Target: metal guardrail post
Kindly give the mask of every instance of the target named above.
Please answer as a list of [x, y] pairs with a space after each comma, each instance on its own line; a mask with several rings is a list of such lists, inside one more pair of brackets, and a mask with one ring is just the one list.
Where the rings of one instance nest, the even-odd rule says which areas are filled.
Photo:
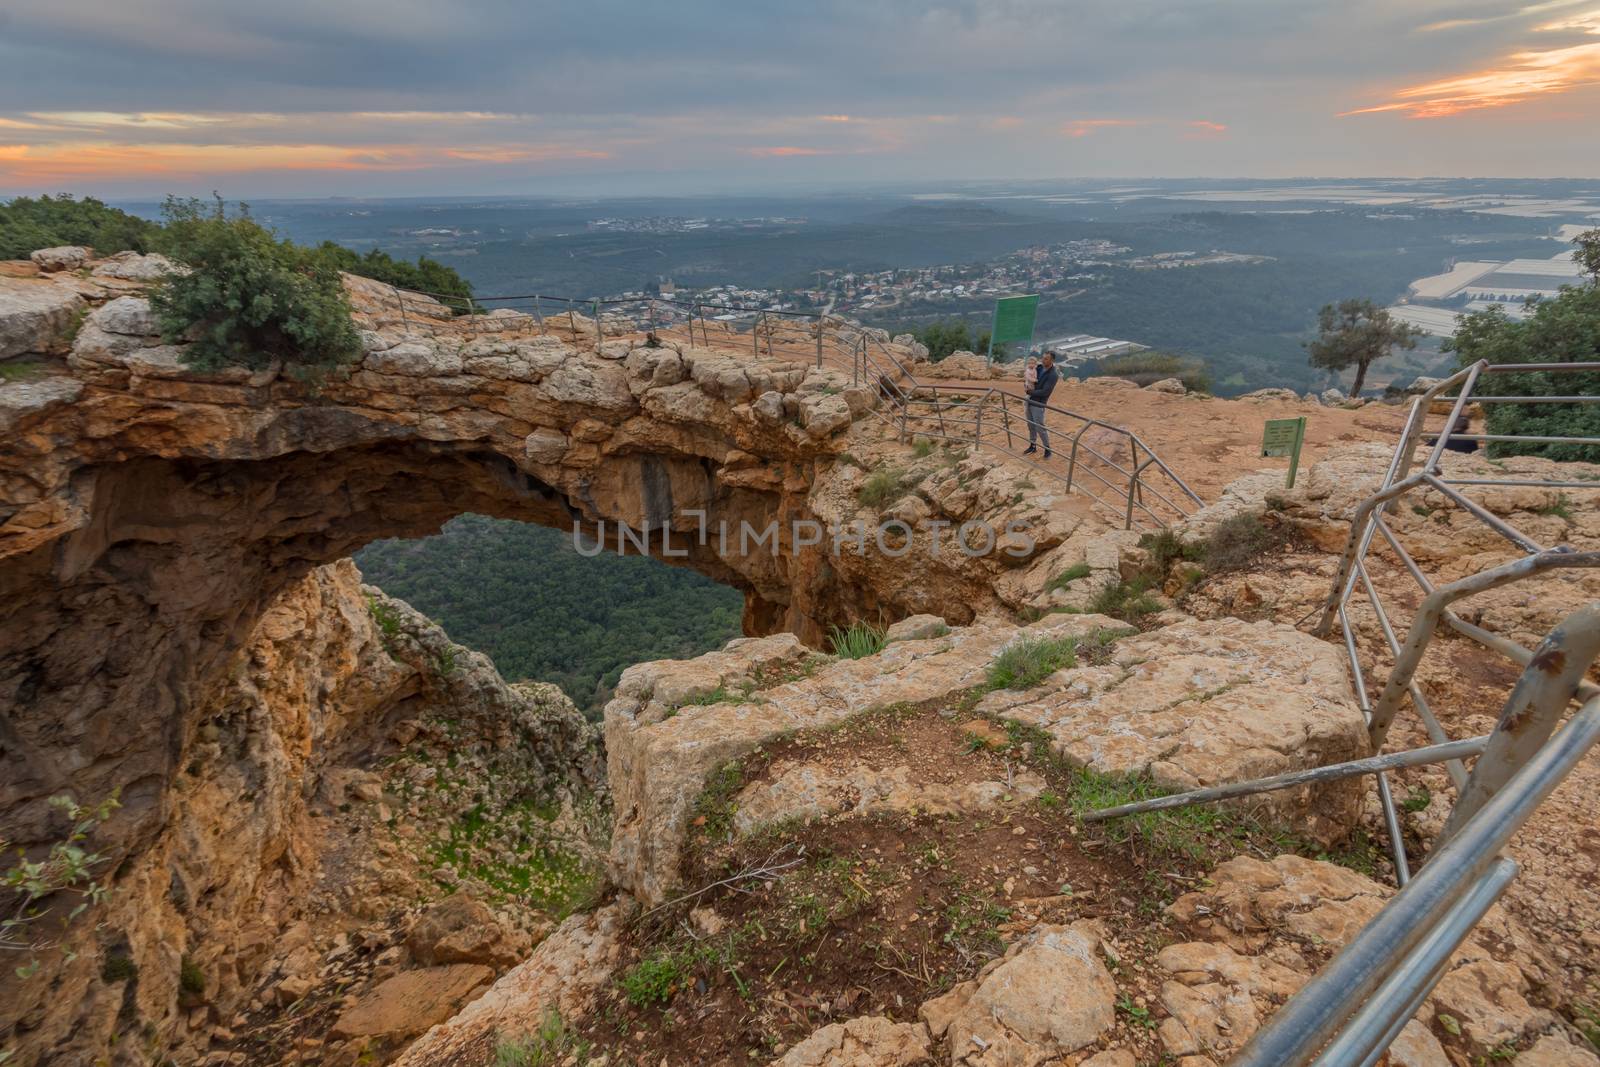
[[534, 312], [539, 329], [540, 336], [547, 335], [547, 329], [540, 305], [540, 297], [536, 294], [533, 299], [533, 304]]
[[1569, 614], [1541, 643], [1510, 694], [1489, 742], [1434, 845], [1447, 841], [1462, 828], [1548, 740], [1600, 652], [1600, 603], [1591, 603]]
[[1380, 749], [1423, 654], [1439, 623], [1444, 609], [1456, 600], [1500, 586], [1546, 569], [1582, 566], [1600, 566], [1600, 552], [1579, 552], [1563, 547], [1528, 556], [1440, 587], [1423, 599], [1381, 695], [1374, 708], [1370, 731], [1374, 749]]
[[598, 351], [604, 340], [601, 320], [600, 301], [596, 299], [593, 303], [593, 309], [596, 337], [596, 351]]
[[1396, 769], [1432, 764], [1475, 756], [1483, 752], [1490, 740], [1490, 735], [1483, 736], [1281, 774], [1264, 778], [1227, 784], [1153, 798], [1090, 812], [1081, 817], [1087, 823], [1235, 798], [1300, 786], [1319, 784]]

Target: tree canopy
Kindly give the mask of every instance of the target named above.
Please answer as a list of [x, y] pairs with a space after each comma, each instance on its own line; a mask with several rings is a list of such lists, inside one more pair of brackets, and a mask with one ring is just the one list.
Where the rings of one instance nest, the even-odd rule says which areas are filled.
[[124, 251], [147, 252], [153, 250], [162, 230], [158, 224], [109, 206], [97, 199], [86, 197], [80, 200], [66, 193], [56, 196], [18, 197], [0, 206], [0, 259], [26, 258], [32, 251], [42, 248], [70, 245], [89, 246], [102, 256]]
[[1318, 317], [1319, 337], [1305, 345], [1311, 366], [1338, 373], [1354, 366], [1357, 372], [1350, 391], [1352, 396], [1360, 395], [1370, 364], [1389, 355], [1395, 348], [1414, 349], [1418, 338], [1425, 336], [1422, 330], [1393, 318], [1386, 310], [1375, 305], [1371, 299], [1352, 299], [1322, 306]]
[[[917, 340], [928, 347], [930, 362], [939, 362], [957, 351], [970, 351], [980, 355], [986, 354], [989, 345], [990, 331], [985, 330], [980, 334], [974, 333], [964, 319], [954, 319], [943, 322], [933, 322], [912, 331]], [[996, 346], [992, 357], [1002, 361], [1009, 358], [1009, 346], [1003, 343]]]
[[440, 623], [453, 640], [487, 653], [507, 680], [537, 680], [555, 683], [592, 717], [597, 717], [625, 666], [657, 658], [689, 658], [719, 647], [741, 633], [742, 594], [692, 571], [640, 556], [580, 555], [565, 531], [466, 514], [448, 523], [439, 535], [419, 540], [374, 542], [355, 555], [367, 581], [404, 600]]
[[[1456, 353], [1463, 368], [1481, 359], [1495, 364], [1600, 362], [1600, 228], [1579, 236], [1577, 257], [1591, 277], [1585, 284], [1564, 287], [1556, 298], [1530, 300], [1531, 315], [1515, 322], [1497, 307], [1463, 316], [1453, 337], [1446, 342], [1445, 349]], [[1508, 435], [1600, 437], [1600, 404], [1515, 404], [1486, 404], [1487, 433]], [[1509, 396], [1600, 396], [1600, 374], [1589, 372], [1531, 372], [1494, 375], [1493, 394]], [[1552, 459], [1600, 462], [1600, 447], [1590, 445], [1490, 442], [1490, 456], [1518, 454], [1539, 455]]]

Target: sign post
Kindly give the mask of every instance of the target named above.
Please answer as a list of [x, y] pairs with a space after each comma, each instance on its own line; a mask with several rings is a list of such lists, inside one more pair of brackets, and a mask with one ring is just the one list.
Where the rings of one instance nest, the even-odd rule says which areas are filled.
[[1307, 422], [1306, 416], [1287, 419], [1267, 420], [1264, 431], [1261, 455], [1265, 457], [1290, 457], [1290, 464], [1287, 477], [1286, 488], [1294, 488]]
[[1037, 307], [1040, 299], [1038, 295], [997, 298], [995, 306], [986, 361], [992, 364], [995, 345], [1018, 341], [1024, 342], [1030, 346], [1033, 338]]

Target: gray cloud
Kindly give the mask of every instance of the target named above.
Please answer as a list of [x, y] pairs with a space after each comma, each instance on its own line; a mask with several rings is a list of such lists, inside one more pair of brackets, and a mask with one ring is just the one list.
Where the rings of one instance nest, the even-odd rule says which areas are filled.
[[[283, 126], [116, 131], [117, 143], [314, 143], [455, 145], [558, 144], [608, 152], [618, 168], [743, 169], [864, 177], [919, 175], [932, 163], [995, 174], [1141, 173], [1384, 173], [1409, 171], [1419, 144], [1439, 153], [1429, 170], [1492, 171], [1495, 157], [1466, 125], [1425, 130], [1399, 117], [1334, 118], [1405, 86], [1481, 68], [1525, 39], [1531, 27], [1584, 3], [1508, 10], [1502, 5], [1424, 0], [1316, 5], [1267, 0], [1122, 0], [1113, 4], [1020, 0], [745, 2], [604, 0], [547, 2], [400, 0], [283, 0], [270, 6], [233, 0], [50, 0], [0, 14], [0, 118], [66, 111], [276, 113]], [[1595, 167], [1600, 148], [1572, 145], [1571, 126], [1533, 109], [1534, 136], [1553, 167]], [[393, 110], [497, 112], [524, 116], [513, 123], [391, 124], [351, 120], [350, 113]], [[1076, 139], [1060, 135], [1063, 123], [1091, 118], [1127, 121]], [[1228, 127], [1212, 141], [1184, 136], [1184, 124], [1200, 120]], [[1565, 110], [1594, 115], [1596, 93], [1579, 91], [1563, 99]], [[339, 191], [392, 180], [370, 169], [341, 182]], [[817, 125], [813, 116], [838, 114], [876, 121]], [[29, 138], [0, 124], [0, 145]], [[818, 154], [762, 154], [757, 149], [786, 147]]]

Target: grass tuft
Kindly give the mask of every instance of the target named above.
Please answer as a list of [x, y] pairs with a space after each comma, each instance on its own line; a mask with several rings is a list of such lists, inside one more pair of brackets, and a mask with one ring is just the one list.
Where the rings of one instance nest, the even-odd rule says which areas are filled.
[[1025, 690], [1033, 687], [1058, 670], [1076, 665], [1077, 638], [1027, 637], [1009, 644], [995, 659], [988, 670], [987, 683], [989, 690], [1007, 689]]
[[831, 627], [829, 634], [829, 641], [835, 655], [848, 659], [859, 659], [876, 654], [884, 648], [887, 642], [886, 630], [858, 620], [847, 628]]
[[552, 1008], [547, 1010], [535, 1032], [524, 1037], [499, 1040], [495, 1050], [494, 1067], [554, 1067], [559, 1064], [572, 1064], [581, 1067], [590, 1060], [591, 1044], [567, 1028], [558, 1011]]

